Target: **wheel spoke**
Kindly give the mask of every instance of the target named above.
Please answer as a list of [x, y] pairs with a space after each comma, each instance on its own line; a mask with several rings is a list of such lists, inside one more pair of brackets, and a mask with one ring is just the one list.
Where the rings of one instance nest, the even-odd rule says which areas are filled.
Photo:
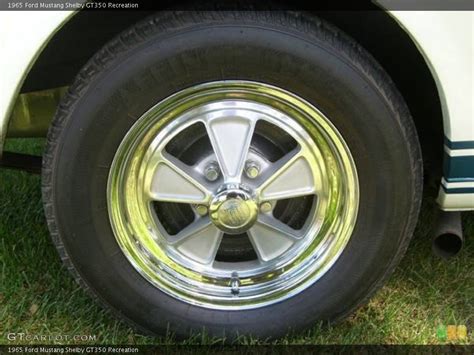
[[253, 134], [255, 125], [255, 120], [251, 118], [241, 117], [234, 114], [234, 116], [223, 115], [226, 117], [211, 118], [206, 121], [206, 126], [209, 137], [224, 177], [225, 182], [240, 182], [241, 176]]
[[185, 228], [175, 236], [171, 237], [175, 239], [172, 244], [183, 254], [193, 260], [202, 264], [211, 264], [214, 260], [224, 233], [221, 231], [210, 222], [208, 218], [201, 218]]
[[152, 180], [150, 192], [150, 196], [153, 200], [170, 202], [196, 204], [203, 204], [208, 202], [210, 198], [210, 194], [206, 187], [193, 174], [190, 167], [179, 160], [168, 154], [163, 154], [159, 161]]
[[299, 151], [292, 151], [275, 163], [267, 179], [258, 187], [257, 192], [262, 200], [274, 200], [291, 198], [308, 195], [317, 193], [315, 185], [313, 172], [310, 164], [305, 156]]
[[298, 232], [275, 218], [266, 216], [261, 216], [252, 228], [248, 232], [251, 242], [257, 254], [258, 258], [262, 261], [267, 261], [276, 258], [290, 248], [301, 237]]

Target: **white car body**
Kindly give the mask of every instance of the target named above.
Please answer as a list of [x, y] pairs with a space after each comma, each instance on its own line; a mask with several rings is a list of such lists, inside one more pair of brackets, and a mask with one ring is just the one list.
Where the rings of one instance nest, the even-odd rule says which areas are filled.
[[[438, 203], [443, 210], [474, 210], [474, 74], [473, 69], [474, 29], [473, 25], [474, 11], [391, 11], [390, 13], [413, 40], [427, 63], [435, 80], [442, 107], [445, 141], [444, 176], [439, 190]], [[25, 77], [48, 42], [76, 12], [70, 11], [0, 11], [0, 67], [2, 71], [0, 83], [0, 157], [12, 109]]]

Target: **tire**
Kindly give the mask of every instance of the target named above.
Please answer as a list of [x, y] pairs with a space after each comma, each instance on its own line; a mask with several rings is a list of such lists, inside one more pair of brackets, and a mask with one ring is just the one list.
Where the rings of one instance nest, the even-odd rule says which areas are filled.
[[[63, 261], [79, 283], [119, 316], [145, 332], [162, 334], [169, 329], [181, 338], [205, 330], [210, 336], [225, 336], [230, 339], [243, 334], [262, 338], [283, 336], [289, 331], [300, 331], [320, 321], [333, 322], [345, 317], [369, 299], [390, 275], [406, 250], [416, 224], [422, 192], [422, 161], [415, 128], [406, 105], [389, 77], [367, 52], [335, 27], [319, 19], [296, 13], [274, 12], [186, 12], [182, 13], [162, 13], [137, 24], [111, 41], [90, 60], [78, 75], [61, 102], [48, 135], [48, 142], [43, 162], [42, 187], [45, 210], [51, 235]], [[230, 308], [200, 304], [196, 295], [192, 300], [181, 298], [160, 287], [133, 265], [120, 243], [109, 216], [108, 184], [115, 157], [126, 135], [150, 108], [174, 94], [192, 87], [225, 80], [247, 81], [285, 90], [318, 109], [340, 135], [355, 165], [358, 187], [358, 206], [351, 206], [355, 218], [345, 245], [320, 276], [291, 294], [272, 303]]]

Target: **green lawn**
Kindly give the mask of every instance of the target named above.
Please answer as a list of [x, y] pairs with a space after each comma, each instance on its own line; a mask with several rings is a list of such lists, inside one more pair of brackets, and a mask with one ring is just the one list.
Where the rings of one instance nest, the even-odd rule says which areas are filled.
[[[74, 281], [62, 265], [48, 234], [42, 208], [39, 177], [16, 171], [0, 170], [0, 344], [27, 343], [58, 344], [54, 340], [55, 335], [95, 335], [99, 344], [158, 344], [173, 342], [172, 338], [154, 338], [140, 335], [99, 307]], [[366, 306], [360, 309], [348, 319], [329, 328], [316, 325], [309, 332], [282, 339], [279, 343], [308, 344], [442, 344], [436, 336], [439, 325], [466, 325], [468, 329], [468, 340], [453, 342], [474, 344], [474, 277], [474, 213], [463, 214], [463, 222], [466, 240], [465, 247], [459, 256], [448, 261], [443, 261], [432, 255], [430, 241], [435, 205], [430, 199], [425, 198], [419, 224], [407, 254], [389, 281]], [[6, 146], [11, 150], [40, 153], [43, 145], [43, 140], [25, 141], [13, 140]], [[53, 340], [8, 342], [7, 333], [27, 333], [53, 336]], [[187, 342], [213, 342], [208, 339], [194, 338]], [[242, 339], [245, 344], [253, 341]]]

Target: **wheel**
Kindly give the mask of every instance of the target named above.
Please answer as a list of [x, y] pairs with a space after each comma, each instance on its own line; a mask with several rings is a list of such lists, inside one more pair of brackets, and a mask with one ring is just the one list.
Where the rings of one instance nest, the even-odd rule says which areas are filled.
[[390, 274], [408, 246], [417, 218], [421, 193], [421, 157], [415, 130], [408, 109], [390, 79], [369, 54], [333, 26], [314, 18], [285, 12], [188, 12], [159, 14], [140, 23], [111, 41], [82, 69], [60, 105], [48, 137], [43, 170], [43, 195], [49, 228], [64, 262], [82, 285], [118, 314], [143, 330], [162, 335], [168, 328], [181, 338], [204, 330], [212, 336], [233, 337], [244, 334], [260, 337], [276, 337], [311, 326], [317, 321], [337, 321], [365, 302]]

